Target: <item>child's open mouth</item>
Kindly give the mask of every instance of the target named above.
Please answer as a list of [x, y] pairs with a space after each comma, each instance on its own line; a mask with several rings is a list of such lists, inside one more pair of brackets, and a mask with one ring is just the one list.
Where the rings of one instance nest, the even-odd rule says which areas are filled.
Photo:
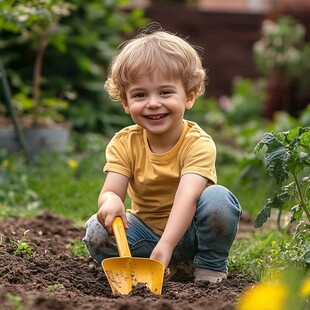
[[167, 113], [163, 113], [165, 114], [150, 115], [146, 115], [145, 118], [152, 120], [158, 120], [163, 118], [167, 115], [169, 114]]

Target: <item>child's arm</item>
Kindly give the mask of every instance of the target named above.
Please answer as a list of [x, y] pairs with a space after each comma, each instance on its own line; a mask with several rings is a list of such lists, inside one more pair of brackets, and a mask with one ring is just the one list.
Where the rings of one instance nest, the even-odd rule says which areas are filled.
[[173, 206], [165, 229], [163, 235], [151, 254], [151, 258], [158, 259], [167, 267], [171, 258], [172, 252], [187, 230], [191, 223], [196, 209], [196, 204], [198, 199], [205, 187], [208, 179], [196, 174], [184, 174], [181, 178], [175, 197]]
[[124, 201], [125, 200], [128, 183], [129, 179], [125, 176], [114, 172], [108, 172], [107, 176], [99, 196], [98, 201], [98, 208], [97, 217], [99, 222], [112, 234], [112, 222], [116, 216], [120, 216], [123, 221], [125, 229], [128, 229], [128, 224], [127, 222]]

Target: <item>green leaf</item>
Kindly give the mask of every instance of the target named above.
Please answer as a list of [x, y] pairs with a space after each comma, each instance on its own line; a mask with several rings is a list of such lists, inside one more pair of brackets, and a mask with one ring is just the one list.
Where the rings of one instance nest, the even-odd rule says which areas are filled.
[[266, 167], [270, 175], [273, 176], [277, 183], [278, 184], [282, 184], [284, 180], [288, 179], [288, 174], [285, 168], [286, 168], [287, 163], [291, 158], [291, 153], [287, 148], [282, 145], [278, 145], [272, 144], [274, 145], [268, 146], [265, 157], [266, 163]]
[[310, 264], [310, 250], [306, 251], [306, 253], [304, 255], [304, 259], [307, 264]]
[[262, 138], [258, 143], [254, 149], [254, 153], [258, 153], [263, 147], [263, 146], [267, 145], [272, 141], [273, 141], [275, 137], [274, 136], [272, 133], [265, 133]]
[[[289, 160], [291, 156], [291, 152], [287, 149], [282, 141], [278, 137], [282, 138], [280, 136], [276, 137], [273, 133], [265, 133], [260, 142], [256, 146], [254, 150], [257, 153], [265, 145], [267, 149], [265, 154], [266, 168], [270, 175], [275, 179], [278, 184], [282, 184], [283, 181], [288, 178], [288, 174], [286, 170], [286, 165]], [[283, 132], [282, 135], [283, 137]]]
[[265, 204], [256, 217], [254, 221], [254, 227], [258, 228], [262, 226], [267, 220], [270, 217], [271, 213], [271, 208], [274, 208], [281, 209], [286, 202], [293, 196], [292, 184], [295, 184], [293, 183], [292, 183], [287, 186], [282, 187], [281, 192], [277, 194], [276, 194], [270, 198], [268, 198]]
[[310, 143], [310, 127], [305, 127], [304, 130], [301, 135], [300, 141], [300, 145], [301, 145], [307, 149], [309, 153]]
[[265, 204], [265, 205], [260, 211], [254, 220], [254, 227], [257, 228], [261, 227], [267, 220], [271, 215], [271, 207], [267, 204]]
[[292, 213], [290, 221], [290, 223], [294, 223], [296, 221], [300, 220], [302, 218], [303, 210], [301, 206], [299, 205], [301, 204], [298, 204], [291, 209]]

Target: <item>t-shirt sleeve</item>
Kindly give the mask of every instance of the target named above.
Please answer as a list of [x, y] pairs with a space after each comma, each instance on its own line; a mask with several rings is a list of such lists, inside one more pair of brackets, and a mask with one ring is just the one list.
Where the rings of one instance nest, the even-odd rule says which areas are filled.
[[128, 154], [128, 149], [116, 135], [110, 142], [107, 147], [106, 150], [106, 163], [103, 169], [104, 173], [111, 172], [115, 172], [121, 174], [130, 178], [131, 176], [130, 162]]
[[209, 137], [201, 137], [193, 142], [188, 149], [188, 151], [184, 160], [184, 165], [182, 169], [181, 174], [182, 175], [189, 173], [193, 173], [198, 174], [208, 179], [212, 183], [216, 183], [217, 179], [215, 166], [216, 156], [216, 147], [214, 141]]

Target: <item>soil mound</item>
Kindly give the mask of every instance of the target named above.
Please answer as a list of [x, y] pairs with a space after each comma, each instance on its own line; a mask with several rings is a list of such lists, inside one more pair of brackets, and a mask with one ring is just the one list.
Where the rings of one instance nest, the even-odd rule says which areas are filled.
[[[238, 297], [251, 283], [241, 275], [230, 274], [226, 280], [219, 284], [210, 284], [206, 286], [199, 286], [193, 282], [190, 271], [184, 266], [180, 266], [174, 278], [164, 284], [162, 295], [158, 296], [141, 289], [135, 289], [132, 294], [126, 296], [112, 295], [103, 271], [91, 258], [74, 257], [70, 248], [72, 241], [83, 237], [84, 231], [75, 227], [71, 221], [46, 212], [39, 216], [31, 219], [21, 218], [5, 218], [0, 224], [0, 310], [22, 309], [27, 310], [43, 310], [47, 309], [60, 310], [91, 310], [95, 309], [106, 310], [188, 310], [192, 309], [199, 310], [205, 309], [214, 310], [235, 309], [235, 304]], [[31, 256], [21, 255], [13, 255], [16, 248], [15, 242], [22, 239], [24, 234], [28, 230], [25, 242], [32, 248], [33, 252]]]

